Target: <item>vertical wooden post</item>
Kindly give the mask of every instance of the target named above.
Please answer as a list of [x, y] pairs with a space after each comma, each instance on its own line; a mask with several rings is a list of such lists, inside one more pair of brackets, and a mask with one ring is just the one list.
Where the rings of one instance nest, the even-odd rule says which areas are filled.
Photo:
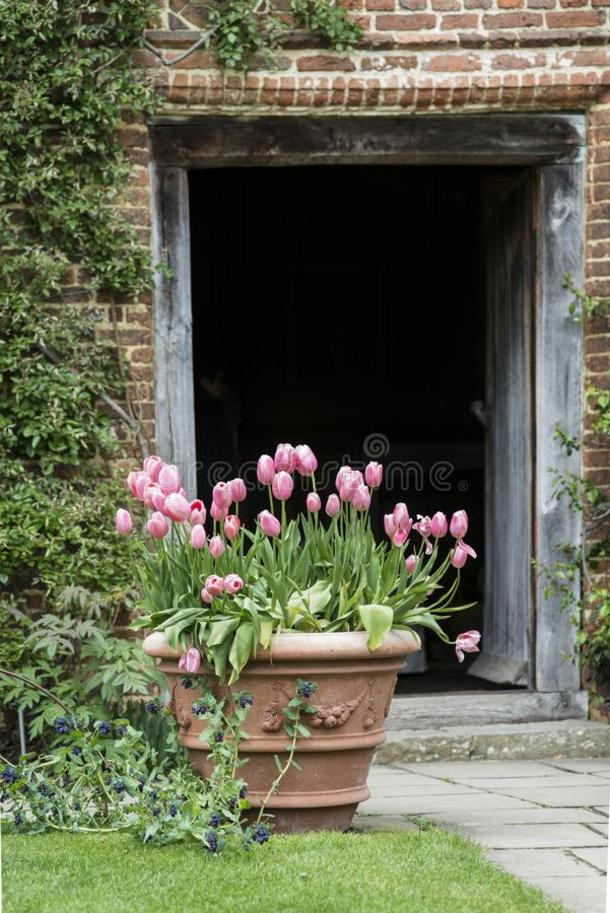
[[[569, 318], [568, 309], [572, 294], [563, 287], [564, 275], [569, 274], [577, 285], [582, 284], [583, 195], [584, 163], [542, 166], [538, 171], [538, 300], [535, 337], [536, 359], [536, 400], [535, 404], [536, 484], [535, 551], [537, 562], [548, 567], [563, 557], [557, 546], [563, 543], [578, 547], [581, 537], [581, 517], [569, 509], [567, 500], [556, 501], [549, 468], [580, 474], [580, 455], [575, 451], [569, 458], [553, 436], [558, 425], [569, 434], [579, 436], [581, 430], [582, 342], [580, 325]], [[545, 582], [542, 576], [536, 575], [536, 689], [540, 691], [571, 691], [579, 689], [580, 673], [578, 664], [573, 661], [577, 629], [568, 613], [560, 610], [557, 599], [545, 596]], [[573, 585], [576, 596], [581, 584], [577, 579]]]
[[161, 167], [154, 172], [155, 211], [156, 215], [154, 242], [156, 261], [172, 269], [171, 277], [157, 272], [155, 295], [155, 347], [157, 419], [157, 444], [159, 453], [165, 460], [175, 462], [180, 468], [185, 489], [190, 497], [196, 497], [196, 453], [193, 375], [188, 174], [185, 168]]

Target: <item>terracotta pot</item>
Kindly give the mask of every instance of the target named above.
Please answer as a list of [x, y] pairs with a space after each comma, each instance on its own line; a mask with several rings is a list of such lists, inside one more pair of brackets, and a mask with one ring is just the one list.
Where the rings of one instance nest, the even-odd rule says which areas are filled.
[[[239, 749], [249, 763], [240, 772], [248, 784], [250, 802], [254, 808], [259, 807], [277, 773], [274, 754], [285, 760], [288, 738], [283, 728], [283, 709], [294, 694], [296, 678], [317, 682], [318, 688], [312, 701], [320, 710], [304, 721], [313, 735], [299, 742], [297, 758], [302, 770], [290, 770], [267, 806], [279, 832], [348, 828], [358, 804], [369, 796], [366, 781], [375, 748], [385, 740], [384, 720], [388, 712], [398, 672], [407, 655], [419, 649], [415, 639], [406, 632], [393, 631], [373, 654], [368, 650], [366, 633], [282, 633], [274, 636], [270, 651], [260, 650], [244, 669], [234, 689], [250, 691], [254, 699], [245, 727], [248, 736]], [[198, 738], [205, 724], [192, 716], [191, 705], [204, 689], [223, 696], [227, 691], [209, 669], [193, 679], [200, 685], [185, 690], [177, 663], [180, 655], [170, 648], [164, 634], [156, 631], [144, 640], [144, 652], [161, 659], [160, 668], [167, 677], [171, 689], [173, 709], [181, 731], [180, 740], [187, 749], [193, 765], [204, 776], [209, 775], [208, 746]]]

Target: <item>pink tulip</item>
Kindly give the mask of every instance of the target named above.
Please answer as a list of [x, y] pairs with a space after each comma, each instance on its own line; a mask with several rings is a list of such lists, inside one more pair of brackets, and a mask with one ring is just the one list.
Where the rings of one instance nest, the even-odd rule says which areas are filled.
[[306, 498], [306, 508], [309, 513], [316, 513], [320, 511], [321, 507], [321, 500], [319, 495], [314, 492], [310, 492]]
[[371, 501], [371, 495], [367, 485], [359, 485], [353, 496], [352, 503], [355, 509], [359, 511], [364, 511], [369, 509]]
[[154, 497], [159, 493], [163, 494], [157, 484], [149, 481], [145, 486], [142, 499], [146, 507], [151, 511], [154, 507]]
[[402, 530], [398, 529], [394, 534], [392, 538], [393, 544], [398, 547], [402, 547], [407, 541], [409, 536], [409, 530]]
[[216, 504], [219, 509], [224, 510], [228, 508], [233, 501], [233, 497], [231, 483], [223, 482], [218, 482], [213, 489], [213, 503]]
[[457, 658], [460, 663], [463, 662], [465, 653], [474, 653], [479, 652], [478, 644], [481, 638], [481, 633], [475, 630], [471, 630], [460, 634], [456, 639], [455, 646], [455, 650]]
[[206, 579], [204, 587], [211, 596], [215, 597], [221, 595], [225, 588], [225, 583], [222, 577], [215, 575], [211, 575]]
[[120, 509], [116, 511], [115, 520], [115, 527], [118, 534], [125, 535], [131, 533], [133, 526], [133, 522], [129, 511], [125, 509]]
[[264, 509], [258, 516], [259, 523], [264, 533], [269, 536], [274, 538], [280, 535], [281, 527], [280, 521], [272, 514], [268, 511]]
[[339, 497], [335, 494], [331, 494], [328, 498], [326, 504], [325, 510], [327, 515], [332, 518], [336, 516], [340, 513], [341, 507]]
[[274, 464], [276, 473], [283, 471], [290, 473], [294, 471], [296, 463], [296, 452], [292, 445], [288, 443], [278, 444], [276, 450], [274, 458]]
[[384, 514], [384, 527], [386, 535], [391, 539], [397, 531], [397, 527], [394, 521], [393, 514]]
[[224, 544], [220, 536], [216, 535], [211, 538], [208, 548], [210, 553], [214, 559], [220, 558], [223, 554], [225, 550]]
[[152, 505], [155, 511], [164, 512], [165, 508], [165, 502], [167, 495], [163, 491], [157, 484], [151, 496]]
[[230, 482], [232, 497], [233, 501], [237, 503], [243, 502], [247, 496], [247, 491], [245, 483], [242, 478], [237, 477]]
[[195, 647], [189, 647], [185, 653], [180, 658], [178, 665], [180, 670], [192, 674], [196, 674], [201, 667], [202, 659], [200, 652]]
[[208, 604], [211, 604], [214, 598], [212, 594], [204, 587], [201, 591], [201, 597], [202, 601]]
[[225, 535], [229, 541], [234, 541], [239, 534], [241, 523], [238, 517], [234, 515], [228, 515], [224, 522], [224, 531]]
[[151, 455], [145, 459], [143, 465], [143, 471], [148, 474], [153, 482], [157, 481], [160, 470], [164, 464], [164, 461], [158, 455]]
[[165, 494], [178, 493], [181, 488], [180, 474], [177, 466], [172, 464], [164, 464], [159, 470], [157, 480], [161, 488]]
[[144, 492], [146, 488], [152, 481], [147, 473], [143, 472], [138, 472], [135, 482], [135, 496], [140, 500], [144, 500]]
[[314, 474], [318, 465], [318, 461], [310, 447], [307, 445], [298, 445], [295, 450], [295, 466], [300, 475], [305, 476], [309, 476]]
[[477, 555], [474, 549], [469, 545], [462, 540], [460, 540], [459, 545], [460, 548], [465, 551], [468, 556], [476, 560]]
[[226, 517], [228, 512], [228, 508], [221, 508], [213, 501], [210, 509], [210, 513], [213, 519], [218, 522], [223, 521]]
[[161, 512], [157, 511], [152, 514], [147, 523], [147, 527], [148, 531], [152, 537], [158, 540], [162, 539], [168, 533], [169, 525], [165, 516]]
[[206, 512], [204, 507], [203, 511], [197, 509], [193, 509], [191, 503], [191, 510], [190, 521], [193, 526], [198, 525], [204, 525], [206, 520]]
[[178, 493], [171, 493], [166, 497], [164, 508], [166, 515], [176, 522], [182, 522], [190, 518], [191, 510], [189, 501]]
[[203, 502], [199, 499], [195, 499], [190, 502], [191, 511], [196, 510], [205, 513], [205, 508]]
[[240, 591], [243, 587], [243, 579], [238, 575], [234, 573], [227, 575], [224, 579], [224, 586], [226, 591], [231, 594], [234, 594]]
[[135, 485], [138, 476], [138, 472], [132, 471], [128, 473], [126, 481], [128, 487], [132, 495], [136, 498], [136, 490]]
[[206, 541], [206, 536], [204, 527], [201, 525], [194, 525], [191, 530], [190, 540], [191, 546], [195, 549], [201, 549], [205, 547]]
[[281, 470], [273, 477], [272, 488], [273, 496], [280, 501], [285, 501], [292, 495], [294, 484], [292, 477], [288, 472]]
[[462, 568], [465, 564], [468, 556], [466, 551], [458, 545], [451, 551], [451, 557], [450, 562], [453, 567], [457, 569]]
[[342, 501], [351, 501], [359, 487], [364, 485], [364, 479], [360, 471], [348, 469], [347, 471], [341, 474], [339, 489], [339, 494]]
[[275, 466], [273, 458], [270, 455], [264, 454], [259, 457], [257, 465], [257, 477], [260, 484], [269, 485], [273, 480], [275, 473]]
[[434, 514], [430, 522], [431, 530], [432, 535], [436, 538], [444, 537], [447, 533], [448, 529], [448, 522], [445, 514], [439, 511]]
[[407, 573], [411, 575], [415, 570], [417, 566], [417, 558], [414, 554], [410, 554], [405, 560], [405, 564]]
[[403, 502], [400, 502], [395, 505], [393, 512], [393, 520], [394, 524], [397, 529], [410, 531], [412, 524], [412, 520], [410, 519], [407, 507]]
[[430, 517], [426, 516], [418, 515], [418, 522], [414, 524], [413, 528], [417, 530], [424, 539], [428, 539], [431, 534], [431, 522]]
[[465, 510], [458, 510], [453, 515], [451, 519], [450, 528], [451, 535], [457, 539], [462, 539], [466, 534], [468, 527], [468, 517]]
[[376, 488], [380, 486], [383, 478], [383, 467], [380, 463], [372, 461], [365, 467], [365, 479], [370, 488]]

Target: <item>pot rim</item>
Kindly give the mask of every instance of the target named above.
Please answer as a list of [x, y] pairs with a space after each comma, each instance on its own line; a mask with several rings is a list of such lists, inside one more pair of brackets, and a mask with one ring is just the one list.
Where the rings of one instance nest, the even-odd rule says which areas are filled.
[[[391, 630], [383, 642], [373, 653], [367, 646], [368, 635], [365, 631], [349, 632], [308, 632], [284, 631], [273, 635], [270, 649], [259, 648], [253, 661], [290, 661], [299, 660], [332, 661], [356, 659], [361, 660], [406, 656], [419, 650], [421, 645], [409, 631]], [[148, 655], [166, 660], [179, 659], [182, 654], [182, 650], [174, 650], [170, 647], [165, 632], [157, 631], [148, 635], [143, 642], [143, 650]]]

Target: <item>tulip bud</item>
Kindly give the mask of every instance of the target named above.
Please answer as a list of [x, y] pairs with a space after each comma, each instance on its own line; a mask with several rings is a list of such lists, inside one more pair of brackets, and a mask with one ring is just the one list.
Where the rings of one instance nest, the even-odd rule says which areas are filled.
[[319, 494], [312, 492], [307, 495], [306, 500], [306, 507], [309, 513], [316, 513], [320, 511], [321, 507], [321, 500]]
[[383, 467], [380, 463], [372, 461], [365, 467], [365, 479], [370, 488], [375, 488], [381, 485], [383, 474]]
[[478, 644], [481, 638], [481, 633], [475, 630], [473, 630], [460, 634], [456, 639], [455, 646], [455, 650], [457, 658], [460, 663], [463, 662], [465, 653], [474, 653], [479, 652]]
[[436, 538], [440, 538], [446, 536], [448, 529], [448, 523], [445, 514], [439, 511], [434, 514], [431, 520], [431, 533]]
[[201, 595], [202, 601], [207, 604], [211, 604], [214, 598], [212, 594], [204, 587], [201, 591]]
[[213, 489], [213, 502], [222, 510], [227, 510], [233, 500], [231, 483], [223, 482], [218, 482]]
[[257, 477], [260, 484], [267, 485], [272, 483], [275, 473], [275, 466], [273, 458], [270, 455], [264, 454], [259, 457], [257, 465]]
[[346, 477], [352, 472], [351, 467], [344, 465], [339, 470], [337, 473], [335, 483], [337, 490], [340, 490], [344, 486]]
[[152, 510], [154, 506], [153, 498], [158, 493], [163, 494], [161, 490], [156, 483], [150, 482], [144, 486], [142, 499], [146, 507], [150, 510]]
[[152, 505], [155, 511], [161, 512], [163, 513], [165, 509], [165, 501], [167, 496], [159, 486], [157, 485], [151, 496]]
[[220, 536], [216, 535], [217, 536], [213, 536], [209, 543], [209, 551], [213, 558], [216, 559], [220, 558], [223, 554], [225, 550], [224, 544]]
[[243, 579], [238, 575], [234, 573], [227, 575], [224, 579], [224, 586], [226, 591], [231, 594], [234, 594], [240, 591], [243, 587]]
[[272, 488], [273, 496], [280, 501], [285, 501], [292, 495], [294, 484], [292, 477], [288, 472], [281, 470], [273, 477]]
[[352, 503], [355, 509], [359, 511], [364, 511], [369, 509], [371, 501], [371, 495], [367, 485], [360, 485], [356, 490], [353, 496]]
[[276, 450], [274, 458], [274, 464], [276, 473], [283, 471], [290, 473], [294, 471], [296, 463], [296, 453], [292, 445], [288, 443], [278, 444]]
[[245, 500], [247, 496], [247, 491], [245, 483], [243, 479], [238, 477], [238, 478], [233, 479], [230, 483], [233, 502], [239, 503]]
[[465, 564], [467, 559], [467, 552], [458, 545], [452, 550], [451, 555], [450, 563], [454, 568], [458, 569], [462, 568]]
[[178, 665], [179, 669], [190, 674], [195, 674], [199, 671], [202, 661], [201, 653], [194, 647], [189, 647], [186, 651], [180, 658]]
[[238, 536], [241, 524], [239, 518], [234, 515], [228, 515], [224, 522], [224, 531], [225, 535], [229, 541], [233, 541]]
[[178, 493], [170, 493], [165, 500], [164, 508], [166, 515], [176, 522], [182, 522], [190, 517], [191, 510], [189, 501]]
[[191, 510], [190, 521], [193, 526], [198, 525], [204, 525], [206, 518], [206, 512], [204, 507], [203, 511], [197, 509], [193, 509], [191, 503]]
[[195, 549], [199, 549], [204, 548], [206, 541], [205, 528], [201, 525], [196, 525], [192, 527], [190, 538], [191, 546]]
[[410, 554], [405, 560], [405, 564], [407, 573], [411, 575], [415, 570], [417, 566], [417, 558], [414, 554]]
[[295, 466], [300, 475], [305, 476], [309, 476], [314, 474], [318, 465], [318, 461], [310, 447], [302, 444], [297, 446], [295, 450]]
[[427, 516], [418, 515], [418, 522], [414, 524], [414, 527], [420, 534], [424, 539], [428, 539], [431, 534], [431, 519]]
[[118, 534], [125, 535], [129, 534], [133, 528], [133, 522], [129, 511], [125, 509], [120, 509], [116, 511], [115, 520], [115, 527]]
[[158, 455], [151, 455], [145, 459], [143, 465], [143, 471], [148, 474], [153, 482], [157, 481], [160, 470], [164, 464], [164, 461]]
[[146, 486], [150, 484], [152, 480], [148, 474], [144, 472], [138, 472], [135, 482], [135, 496], [140, 500], [144, 500], [144, 493]]
[[328, 496], [325, 509], [327, 515], [332, 518], [336, 516], [340, 513], [341, 507], [339, 498], [336, 494], [332, 494]]
[[221, 595], [225, 588], [225, 582], [219, 575], [209, 575], [205, 582], [205, 588], [210, 595], [214, 597]]
[[269, 511], [265, 510], [259, 514], [258, 518], [261, 528], [265, 534], [271, 537], [275, 537], [279, 536], [281, 529], [280, 521], [272, 514]]
[[412, 522], [409, 516], [407, 506], [402, 502], [400, 502], [395, 505], [393, 513], [393, 520], [394, 524], [397, 529], [410, 531]]
[[228, 508], [221, 509], [214, 501], [210, 508], [211, 517], [218, 522], [223, 521], [227, 515]]
[[384, 528], [386, 534], [391, 540], [397, 530], [397, 528], [394, 522], [393, 514], [384, 514]]
[[468, 527], [468, 517], [465, 510], [458, 510], [452, 515], [450, 526], [450, 531], [452, 536], [457, 539], [462, 539], [466, 534]]
[[167, 533], [169, 529], [169, 525], [165, 516], [160, 511], [155, 511], [148, 520], [147, 527], [148, 531], [152, 537], [158, 540], [162, 539]]
[[161, 488], [165, 494], [169, 494], [179, 492], [181, 487], [181, 483], [179, 471], [177, 466], [170, 464], [164, 464], [159, 470], [157, 480]]
[[407, 541], [409, 536], [409, 530], [402, 530], [398, 529], [394, 534], [392, 538], [393, 544], [398, 547], [402, 547]]
[[136, 483], [139, 473], [134, 471], [128, 473], [126, 481], [127, 481], [127, 485], [130, 490], [131, 494], [135, 497], [137, 497], [136, 492]]

